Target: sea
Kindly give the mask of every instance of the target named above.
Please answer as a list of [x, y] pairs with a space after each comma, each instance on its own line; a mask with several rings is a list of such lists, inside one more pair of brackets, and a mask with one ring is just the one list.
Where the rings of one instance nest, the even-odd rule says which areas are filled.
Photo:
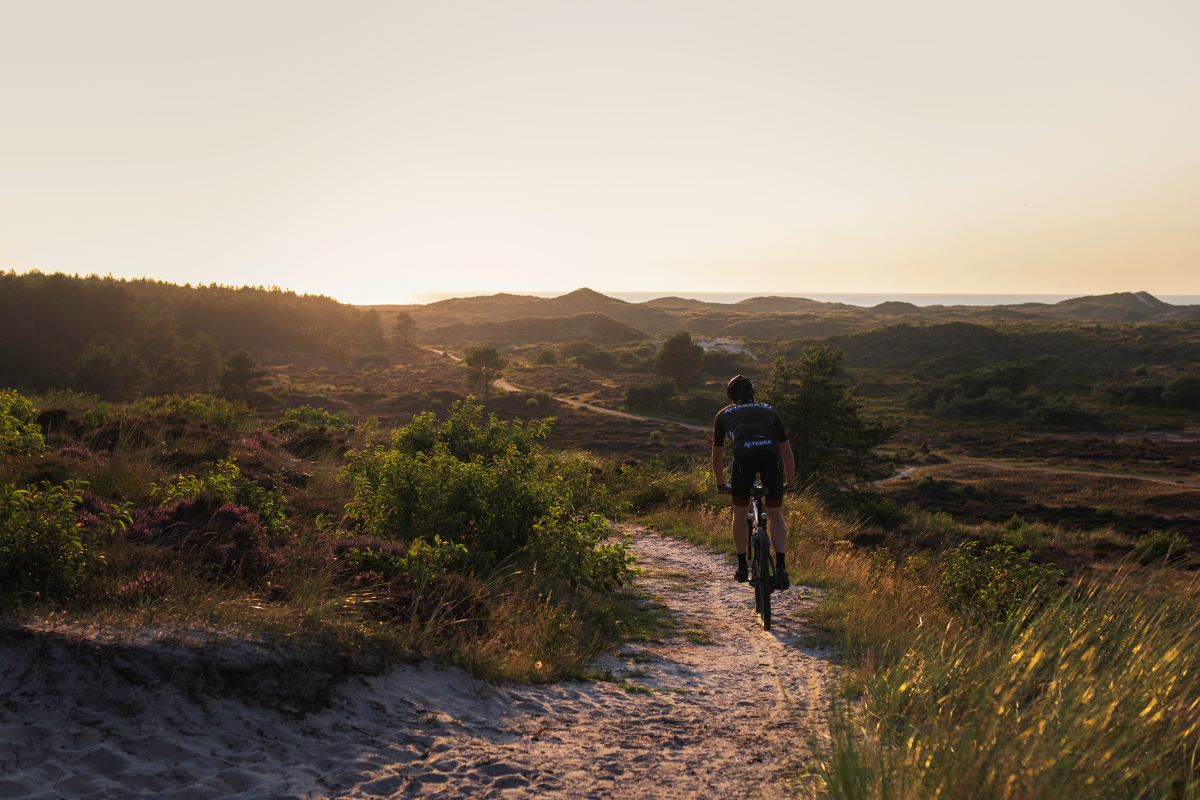
[[[1022, 294], [878, 293], [799, 293], [777, 292], [643, 292], [601, 291], [605, 295], [629, 302], [638, 303], [669, 296], [715, 303], [735, 303], [749, 298], [767, 295], [782, 297], [792, 297], [857, 306], [870, 307], [889, 301], [907, 302], [919, 306], [946, 305], [981, 306], [1006, 305], [1026, 303], [1052, 303], [1099, 292], [1067, 294]], [[1200, 295], [1163, 294], [1154, 296], [1173, 305], [1200, 305]], [[421, 297], [418, 302], [425, 303], [456, 297], [469, 296], [470, 293], [432, 293]], [[545, 297], [553, 297], [563, 293], [551, 293], [531, 291], [514, 293]]]

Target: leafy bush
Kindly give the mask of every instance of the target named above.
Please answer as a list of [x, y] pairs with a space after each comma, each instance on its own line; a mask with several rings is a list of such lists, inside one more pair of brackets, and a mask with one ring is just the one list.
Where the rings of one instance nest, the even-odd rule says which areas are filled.
[[627, 389], [626, 393], [625, 404], [627, 408], [640, 411], [657, 411], [665, 409], [674, 397], [676, 392], [675, 381], [668, 377], [661, 377], [653, 381], [634, 384]]
[[184, 395], [164, 395], [147, 398], [139, 402], [127, 406], [124, 411], [124, 416], [135, 416], [145, 413], [156, 413], [177, 414], [194, 422], [206, 424], [219, 430], [230, 431], [241, 429], [252, 419], [252, 412], [244, 403], [204, 394]]
[[617, 365], [617, 358], [613, 353], [607, 350], [597, 348], [591, 352], [575, 357], [576, 362], [591, 369], [604, 370], [614, 369]]
[[0, 390], [0, 455], [28, 455], [40, 452], [45, 448], [45, 442], [37, 420], [37, 413], [30, 400], [14, 390]]
[[421, 414], [394, 435], [391, 445], [351, 454], [346, 471], [355, 495], [346, 512], [363, 520], [363, 533], [385, 540], [434, 543], [437, 539], [466, 548], [466, 568], [483, 572], [506, 560], [536, 561], [540, 575], [552, 575], [574, 586], [596, 586], [596, 576], [612, 572], [614, 562], [625, 560], [624, 544], [602, 544], [608, 525], [583, 510], [602, 501], [605, 493], [595, 480], [593, 467], [580, 457], [549, 457], [538, 444], [549, 428], [546, 423], [503, 422], [490, 415], [485, 421], [479, 403], [456, 403], [445, 421], [439, 423], [432, 414]]
[[1135, 550], [1143, 562], [1148, 563], [1164, 561], [1168, 562], [1186, 557], [1191, 549], [1191, 545], [1188, 539], [1178, 532], [1172, 532], [1156, 529], [1138, 539], [1134, 545]]
[[542, 365], [554, 365], [558, 363], [558, 356], [553, 350], [547, 349], [543, 349], [538, 355], [535, 363]]
[[1163, 398], [1167, 405], [1175, 408], [1200, 409], [1200, 374], [1189, 374], [1172, 379], [1163, 387]]
[[978, 542], [965, 542], [949, 552], [940, 579], [940, 595], [949, 607], [971, 622], [1004, 624], [1017, 608], [1031, 599], [1046, 594], [1062, 576], [1062, 572], [1053, 566], [1032, 562], [1030, 553], [1019, 553], [1010, 544], [995, 544], [980, 552]]
[[201, 475], [177, 475], [170, 482], [153, 486], [154, 495], [161, 505], [168, 505], [180, 500], [193, 500], [206, 495], [231, 503], [244, 506], [254, 513], [264, 526], [272, 533], [284, 533], [287, 524], [286, 499], [280, 490], [263, 487], [245, 477], [233, 459], [226, 459], [218, 462]]
[[0, 486], [0, 600], [9, 602], [29, 597], [55, 598], [64, 596], [78, 589], [89, 571], [103, 562], [88, 546], [85, 536], [106, 537], [123, 527], [126, 519], [123, 510], [97, 506], [85, 507], [84, 483], [68, 482], [63, 485], [43, 484], [39, 487], [22, 489], [8, 485]]
[[563, 345], [561, 349], [561, 354], [563, 358], [577, 358], [589, 355], [593, 353], [598, 349], [596, 345], [589, 341], [575, 341]]
[[348, 424], [348, 415], [344, 412], [335, 413], [324, 409], [305, 405], [288, 409], [281, 417], [281, 422], [292, 422], [304, 427], [335, 429], [345, 428]]
[[463, 545], [450, 543], [435, 535], [432, 540], [416, 540], [406, 547], [394, 542], [383, 542], [362, 537], [344, 540], [335, 545], [338, 561], [349, 572], [355, 574], [370, 572], [376, 573], [385, 579], [402, 578], [419, 586], [426, 585], [436, 577], [462, 561], [468, 552]]

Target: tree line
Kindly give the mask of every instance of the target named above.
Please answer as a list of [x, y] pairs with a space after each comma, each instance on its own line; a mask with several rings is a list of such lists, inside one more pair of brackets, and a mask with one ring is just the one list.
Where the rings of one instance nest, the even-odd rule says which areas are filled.
[[276, 288], [178, 285], [159, 281], [70, 276], [59, 274], [0, 272], [0, 385], [30, 389], [71, 388], [94, 392], [106, 398], [122, 399], [140, 394], [212, 389], [222, 376], [226, 359], [239, 350], [275, 355], [340, 358], [355, 352], [380, 350], [388, 342], [378, 312], [360, 310], [323, 296], [302, 295]]

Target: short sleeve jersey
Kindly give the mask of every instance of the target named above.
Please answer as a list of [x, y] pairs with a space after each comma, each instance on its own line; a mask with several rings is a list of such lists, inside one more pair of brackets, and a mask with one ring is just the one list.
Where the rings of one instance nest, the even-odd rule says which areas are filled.
[[751, 439], [770, 439], [778, 443], [786, 442], [788, 438], [779, 415], [772, 407], [765, 403], [752, 402], [730, 404], [717, 413], [714, 419], [713, 447], [723, 446], [727, 436], [736, 444]]

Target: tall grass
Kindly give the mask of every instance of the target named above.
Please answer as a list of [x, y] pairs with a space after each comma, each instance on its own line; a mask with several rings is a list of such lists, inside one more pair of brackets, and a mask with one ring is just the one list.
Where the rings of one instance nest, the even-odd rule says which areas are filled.
[[886, 663], [866, 682], [862, 714], [842, 713], [834, 721], [834, 746], [826, 769], [831, 798], [1129, 798], [1200, 797], [1200, 648], [1196, 586], [1167, 597], [1126, 572], [1111, 580], [1082, 585], [1045, 606], [1029, 603], [998, 630], [949, 625], [942, 630], [927, 625], [908, 641], [904, 652]]
[[[819, 765], [829, 798], [896, 800], [993, 798], [1065, 800], [1069, 798], [1200, 798], [1200, 587], [1197, 582], [1166, 581], [1167, 573], [1130, 564], [1115, 572], [1077, 581], [1051, 595], [1031, 596], [997, 624], [973, 624], [948, 608], [940, 588], [937, 553], [896, 554], [849, 545], [859, 526], [826, 512], [815, 498], [804, 497], [791, 502], [789, 556], [793, 577], [827, 589], [810, 614], [837, 639], [848, 667], [843, 693], [832, 709], [830, 741]], [[724, 550], [728, 549], [728, 513], [711, 506], [651, 515], [647, 521], [661, 531]], [[929, 540], [946, 525], [931, 517]]]

